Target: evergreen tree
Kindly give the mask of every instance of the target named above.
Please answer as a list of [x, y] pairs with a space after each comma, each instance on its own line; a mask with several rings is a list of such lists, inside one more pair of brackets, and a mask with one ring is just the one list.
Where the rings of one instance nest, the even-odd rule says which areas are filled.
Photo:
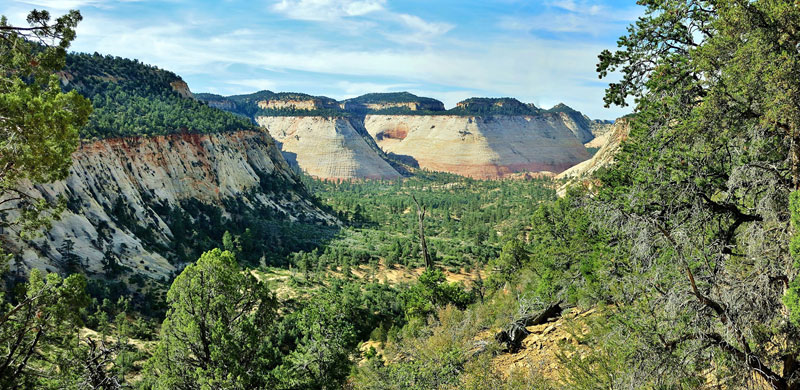
[[18, 303], [5, 303], [0, 314], [0, 360], [0, 388], [9, 389], [22, 388], [20, 389], [61, 388], [72, 385], [71, 380], [79, 381], [73, 375], [73, 368], [68, 360], [61, 358], [69, 351], [79, 346], [78, 331], [82, 327], [81, 312], [88, 304], [88, 298], [85, 292], [86, 281], [82, 275], [76, 274], [64, 279], [54, 273], [44, 275], [38, 270], [32, 270], [23, 296], [19, 297]]
[[799, 330], [788, 318], [793, 298], [785, 294], [798, 275], [789, 252], [789, 193], [798, 188], [798, 132], [800, 121], [800, 10], [794, 2], [778, 0], [693, 0], [687, 1], [645, 0], [646, 12], [619, 41], [620, 51], [601, 53], [599, 68], [602, 76], [619, 69], [624, 77], [609, 87], [605, 99], [608, 104], [625, 104], [628, 97], [635, 97], [637, 114], [631, 119], [631, 130], [614, 167], [601, 174], [599, 189], [588, 212], [615, 237], [602, 282], [619, 310], [609, 314], [610, 329], [597, 333], [605, 352], [627, 361], [612, 376], [596, 374], [609, 382], [575, 384], [587, 387], [672, 387], [699, 386], [711, 374], [731, 387], [768, 386], [777, 389], [794, 389], [800, 387]]
[[243, 273], [230, 252], [215, 249], [203, 254], [196, 263], [188, 266], [174, 281], [167, 295], [168, 312], [162, 326], [161, 337], [154, 355], [148, 363], [149, 369], [148, 386], [155, 389], [192, 388], [218, 388], [241, 389], [268, 388], [273, 382], [271, 371], [279, 361], [272, 334], [277, 317], [275, 299], [266, 286], [248, 273]]
[[79, 12], [74, 10], [52, 21], [49, 12], [33, 10], [28, 16], [29, 28], [9, 25], [5, 16], [0, 16], [0, 101], [0, 216], [11, 209], [21, 210], [21, 218], [14, 220], [0, 219], [0, 228], [11, 224], [20, 225], [26, 232], [49, 223], [51, 211], [56, 215], [63, 206], [52, 203], [21, 190], [21, 182], [28, 181], [37, 184], [63, 179], [67, 176], [71, 161], [71, 154], [78, 146], [78, 130], [86, 123], [91, 110], [90, 102], [75, 92], [62, 93], [59, 78], [55, 73], [63, 68], [67, 49], [75, 36], [75, 28], [82, 18]]

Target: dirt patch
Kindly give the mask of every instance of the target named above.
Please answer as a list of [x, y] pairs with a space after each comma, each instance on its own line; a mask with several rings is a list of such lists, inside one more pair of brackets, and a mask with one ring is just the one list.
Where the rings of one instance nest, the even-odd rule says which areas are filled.
[[[374, 280], [381, 281], [385, 280], [391, 284], [409, 283], [417, 280], [420, 275], [424, 272], [425, 267], [409, 268], [401, 266], [389, 268], [388, 269], [382, 261], [374, 272], [370, 266], [362, 265], [357, 268], [353, 268], [351, 272], [357, 277], [363, 279], [371, 278]], [[475, 270], [468, 272], [462, 269], [457, 272], [452, 272], [442, 269], [448, 282], [462, 282], [468, 287], [478, 279], [478, 272], [481, 273], [480, 277], [485, 279], [486, 275], [483, 271]]]

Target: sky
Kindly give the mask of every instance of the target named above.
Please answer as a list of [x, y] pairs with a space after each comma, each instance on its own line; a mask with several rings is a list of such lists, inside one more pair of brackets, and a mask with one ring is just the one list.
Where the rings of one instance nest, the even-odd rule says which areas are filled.
[[304, 0], [166, 0], [2, 0], [0, 14], [7, 16], [12, 24], [21, 25], [30, 9], [46, 9], [57, 16], [69, 9], [79, 9], [84, 17], [71, 50], [132, 58], [178, 73], [194, 92], [209, 92], [225, 95], [249, 93], [264, 90], [307, 93], [343, 99], [367, 93], [405, 91], [442, 100], [448, 108], [469, 97], [511, 97], [546, 108], [562, 102], [596, 119], [613, 119], [631, 112], [631, 107], [603, 108], [603, 91], [616, 76], [600, 80], [596, 74], [597, 55], [604, 49], [615, 49], [617, 38], [626, 33], [626, 27], [643, 12], [634, 0]]

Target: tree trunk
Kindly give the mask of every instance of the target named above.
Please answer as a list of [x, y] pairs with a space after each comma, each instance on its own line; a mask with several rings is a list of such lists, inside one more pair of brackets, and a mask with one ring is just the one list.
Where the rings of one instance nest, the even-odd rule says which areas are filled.
[[422, 253], [423, 258], [425, 262], [426, 269], [431, 269], [433, 266], [431, 259], [429, 255], [424, 233], [424, 221], [426, 210], [423, 206], [422, 208], [420, 204], [412, 194], [412, 198], [416, 205], [417, 209], [418, 220], [419, 226], [419, 235], [420, 245]]
[[792, 125], [790, 128], [791, 146], [790, 144], [791, 152], [791, 162], [792, 182], [794, 190], [800, 190], [800, 143], [798, 139], [799, 137], [797, 129]]

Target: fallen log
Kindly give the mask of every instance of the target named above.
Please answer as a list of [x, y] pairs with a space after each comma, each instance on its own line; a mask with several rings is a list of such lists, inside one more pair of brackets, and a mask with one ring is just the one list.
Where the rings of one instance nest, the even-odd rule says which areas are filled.
[[507, 328], [499, 332], [495, 336], [495, 340], [501, 344], [505, 344], [507, 352], [514, 353], [519, 351], [522, 345], [522, 340], [530, 334], [526, 327], [543, 324], [548, 322], [552, 319], [561, 316], [562, 309], [559, 302], [550, 306], [537, 314], [533, 315], [528, 315], [518, 319], [509, 324]]

